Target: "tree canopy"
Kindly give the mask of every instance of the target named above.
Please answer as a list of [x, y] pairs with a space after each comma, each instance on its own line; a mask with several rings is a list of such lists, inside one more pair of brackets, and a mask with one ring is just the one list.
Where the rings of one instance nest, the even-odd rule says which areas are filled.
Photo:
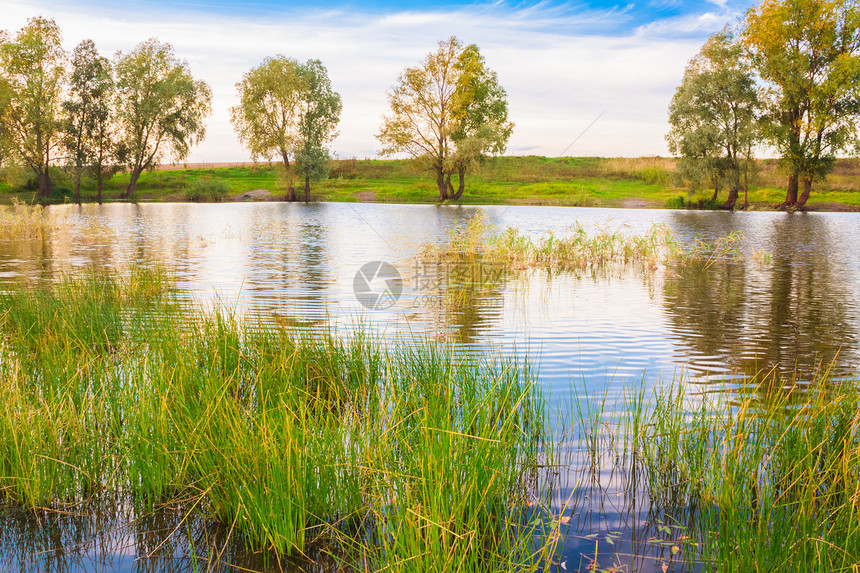
[[[476, 45], [464, 46], [453, 36], [447, 41], [440, 42], [436, 51], [429, 54], [420, 66], [407, 68], [400, 74], [397, 84], [388, 95], [390, 111], [385, 117], [377, 137], [383, 146], [382, 154], [406, 153], [434, 174], [440, 200], [458, 200], [464, 192], [466, 171], [488, 153], [502, 153], [514, 126], [508, 119], [507, 95], [499, 83], [495, 72], [490, 70]], [[455, 171], [460, 182], [455, 192], [450, 178]]]
[[[280, 55], [266, 59], [258, 66], [247, 72], [236, 86], [240, 100], [239, 104], [231, 109], [231, 120], [237, 135], [255, 159], [261, 157], [270, 160], [278, 156], [288, 174], [291, 168], [290, 157], [294, 158], [305, 183], [305, 200], [309, 199], [310, 181], [324, 177], [327, 172], [329, 156], [326, 145], [334, 139], [342, 108], [341, 97], [332, 87], [327, 71], [319, 60], [309, 60], [305, 63]], [[290, 183], [289, 200], [295, 199], [293, 187]]]
[[66, 56], [61, 44], [62, 38], [60, 29], [52, 19], [34, 17], [11, 39], [5, 34], [0, 39], [0, 138], [6, 144], [0, 143], [0, 151], [4, 147], [18, 160], [31, 169], [39, 181], [38, 194], [39, 198], [46, 198], [50, 191], [49, 167], [53, 153], [59, 145], [61, 125], [60, 116]]
[[729, 196], [724, 206], [731, 209], [737, 200], [742, 177], [751, 162], [752, 150], [757, 134], [758, 95], [750, 68], [744, 57], [742, 46], [736, 42], [727, 29], [710, 38], [687, 66], [682, 84], [677, 89], [670, 106], [669, 115], [670, 131], [667, 136], [670, 151], [681, 156], [680, 172], [710, 181], [714, 188], [713, 202], [723, 182], [729, 186]]
[[[855, 0], [765, 0], [747, 12], [742, 29], [743, 42], [748, 50], [754, 68], [764, 83], [765, 112], [763, 119], [768, 140], [780, 152], [783, 164], [789, 174], [788, 189], [785, 204], [791, 208], [800, 208], [807, 202], [814, 181], [823, 177], [832, 169], [837, 154], [858, 146], [857, 125], [860, 109], [860, 11]], [[803, 184], [803, 194], [798, 198], [799, 184]]]
[[118, 128], [117, 156], [127, 165], [130, 172], [130, 181], [126, 194], [127, 198], [133, 196], [136, 183], [142, 171], [154, 168], [166, 155], [175, 161], [185, 160], [192, 147], [204, 138], [206, 130], [205, 120], [211, 112], [211, 90], [205, 82], [194, 79], [186, 63], [175, 56], [171, 45], [150, 39], [138, 45], [132, 52], [118, 54], [115, 62], [116, 86], [115, 112]]

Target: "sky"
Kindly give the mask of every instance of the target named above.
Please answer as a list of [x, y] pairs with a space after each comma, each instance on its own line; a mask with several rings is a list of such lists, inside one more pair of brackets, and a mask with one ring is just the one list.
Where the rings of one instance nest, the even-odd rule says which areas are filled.
[[753, 3], [747, 0], [646, 0], [615, 3], [607, 0], [458, 2], [441, 0], [418, 3], [395, 0], [324, 0], [316, 2], [219, 0], [215, 2], [176, 0], [91, 1], [51, 0], [0, 0], [0, 28], [14, 33], [36, 15], [55, 19], [64, 34], [64, 46], [70, 51], [83, 39], [92, 39], [104, 56], [132, 50], [137, 43], [153, 37], [173, 45], [177, 56], [187, 61], [193, 75], [212, 86], [214, 111], [208, 122], [206, 139], [194, 149], [186, 161], [200, 163], [249, 160], [250, 156], [237, 140], [229, 121], [229, 108], [237, 103], [235, 83], [266, 57], [281, 54], [300, 60], [321, 59], [344, 103], [338, 135], [330, 148], [337, 158], [378, 158], [380, 143], [374, 138], [387, 107], [386, 92], [391, 90], [403, 68], [416, 65], [441, 41], [455, 35], [464, 43], [476, 43], [508, 94], [509, 117], [516, 124], [507, 148], [506, 155], [636, 156], [669, 155], [665, 141], [668, 105], [689, 61], [710, 35], [736, 22]]

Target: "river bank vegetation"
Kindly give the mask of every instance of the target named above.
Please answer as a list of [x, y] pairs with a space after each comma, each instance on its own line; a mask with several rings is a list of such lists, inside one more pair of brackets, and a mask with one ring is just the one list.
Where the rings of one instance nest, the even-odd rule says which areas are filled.
[[[9, 287], [0, 296], [0, 452], [0, 495], [17, 506], [45, 512], [83, 512], [89, 504], [115, 500], [143, 514], [163, 505], [219, 523], [253, 550], [268, 551], [274, 561], [320, 552], [346, 570], [443, 571], [549, 571], [578, 569], [616, 571], [624, 568], [603, 565], [608, 554], [614, 563], [658, 549], [662, 571], [851, 570], [859, 565], [860, 397], [855, 380], [836, 380], [822, 367], [812, 380], [784, 379], [765, 373], [714, 393], [682, 379], [628, 390], [614, 403], [595, 390], [572, 390], [570, 404], [550, 407], [530, 366], [511, 358], [487, 358], [417, 341], [382, 344], [360, 331], [343, 337], [330, 330], [291, 330], [264, 316], [202, 310], [178, 297], [171, 274], [157, 267], [105, 274], [87, 273], [38, 289]], [[629, 505], [649, 507], [647, 523], [632, 522], [612, 533], [573, 530], [574, 512], [606, 502], [574, 487], [566, 499], [558, 499], [553, 480], [568, 467], [583, 466], [592, 477], [612, 472], [614, 487]], [[564, 554], [564, 539], [580, 534], [594, 546], [593, 558]], [[206, 554], [209, 568], [217, 568], [223, 547]]]
[[357, 551], [370, 568], [412, 571], [479, 571], [490, 561], [500, 570], [536, 568], [550, 550], [533, 545], [545, 524], [524, 520], [535, 499], [528, 480], [546, 449], [544, 400], [528, 366], [506, 359], [464, 359], [443, 348], [423, 345], [387, 349], [358, 333], [345, 341], [326, 331], [298, 335], [259, 317], [240, 318], [223, 311], [205, 313], [177, 300], [165, 271], [137, 269], [123, 277], [90, 275], [68, 279], [48, 290], [13, 289], [0, 295], [0, 327], [3, 333], [0, 385], [0, 495], [28, 508], [71, 509], [103, 495], [123, 495], [142, 510], [172, 501], [228, 525], [254, 549], [299, 556], [313, 543], [338, 544]]
[[743, 392], [705, 390], [678, 380], [650, 391], [633, 388], [617, 403], [610, 403], [596, 391], [576, 394], [573, 409], [577, 421], [574, 432], [587, 451], [593, 467], [614, 472], [621, 495], [633, 498], [640, 495], [662, 513], [652, 532], [640, 538], [643, 547], [650, 543], [663, 543], [674, 571], [853, 571], [860, 567], [860, 429], [858, 380], [834, 380], [824, 366], [811, 381], [790, 380], [768, 372], [744, 381]]
[[[470, 179], [471, 191], [459, 200], [460, 204], [503, 204], [602, 207], [695, 208], [716, 209], [721, 205], [712, 199], [713, 190], [703, 186], [689, 187], [679, 173], [678, 160], [670, 158], [598, 158], [594, 157], [550, 158], [528, 156], [491, 158], [481, 164]], [[180, 165], [143, 173], [137, 181], [137, 201], [203, 201], [286, 200], [290, 183], [277, 165], [249, 163], [231, 167], [216, 164], [184, 167]], [[329, 162], [330, 178], [317, 183], [311, 194], [311, 201], [414, 203], [432, 203], [433, 184], [419, 166], [408, 160], [372, 160], [342, 159]], [[839, 158], [827, 179], [821, 182], [807, 204], [810, 210], [860, 210], [860, 160]], [[749, 209], [773, 209], [784, 201], [783, 175], [777, 160], [756, 160], [749, 181]], [[0, 169], [0, 202], [37, 202], [35, 182], [22, 168]], [[66, 172], [56, 168], [51, 174], [56, 187], [48, 199], [54, 203], [74, 202], [73, 182]], [[119, 201], [129, 181], [129, 173], [117, 173], [103, 184], [103, 202]], [[94, 202], [98, 199], [95, 179], [84, 176], [81, 188], [83, 202]]]

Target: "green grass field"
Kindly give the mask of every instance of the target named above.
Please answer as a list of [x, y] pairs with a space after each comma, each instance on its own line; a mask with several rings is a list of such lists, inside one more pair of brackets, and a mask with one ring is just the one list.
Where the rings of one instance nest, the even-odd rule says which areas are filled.
[[[690, 190], [675, 178], [675, 160], [670, 158], [625, 158], [571, 157], [555, 158], [524, 156], [490, 158], [467, 176], [466, 192], [459, 204], [520, 204], [619, 207], [663, 207], [684, 204], [698, 205], [711, 198], [712, 189]], [[316, 201], [347, 201], [401, 203], [435, 203], [439, 199], [432, 177], [409, 160], [348, 160], [333, 160], [329, 179], [312, 184], [312, 198]], [[158, 170], [143, 174], [138, 182], [136, 201], [172, 202], [189, 200], [189, 190], [201, 177], [225, 181], [230, 190], [226, 200], [242, 200], [244, 195], [254, 191], [248, 199], [280, 199], [286, 196], [287, 180], [276, 165], [261, 164], [253, 166]], [[816, 184], [808, 206], [814, 210], [860, 210], [860, 160], [841, 159], [828, 179]], [[774, 160], [761, 160], [749, 190], [749, 200], [753, 208], [770, 208], [784, 199], [785, 179]], [[30, 202], [34, 197], [33, 185], [21, 170], [7, 169], [0, 175], [0, 200]], [[54, 191], [50, 202], [71, 201], [73, 183], [57, 168], [53, 173]], [[120, 172], [105, 185], [104, 201], [117, 201], [128, 183], [129, 174]], [[95, 201], [95, 184], [87, 179], [82, 188], [83, 201]], [[296, 192], [302, 196], [301, 181], [295, 180]], [[725, 190], [718, 199], [717, 205], [725, 201]]]

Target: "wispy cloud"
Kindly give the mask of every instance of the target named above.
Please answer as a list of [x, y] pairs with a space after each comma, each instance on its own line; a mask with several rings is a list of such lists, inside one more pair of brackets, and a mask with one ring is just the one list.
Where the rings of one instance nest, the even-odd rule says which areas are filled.
[[[247, 158], [229, 126], [229, 106], [236, 104], [235, 83], [264, 57], [279, 53], [302, 60], [318, 57], [327, 67], [334, 86], [343, 96], [344, 106], [339, 137], [332, 146], [340, 156], [374, 157], [379, 147], [374, 137], [386, 108], [386, 94], [403, 68], [418, 63], [439, 41], [454, 34], [467, 43], [477, 43], [509, 94], [511, 118], [517, 123], [508, 152], [556, 155], [608, 105], [611, 109], [567, 153], [586, 155], [630, 155], [665, 154], [666, 109], [675, 87], [680, 81], [685, 63], [698, 50], [705, 36], [733, 20], [734, 12], [727, 7], [638, 25], [633, 4], [611, 5], [601, 9], [570, 3], [512, 5], [506, 2], [423, 10], [400, 10], [378, 13], [337, 7], [314, 10], [251, 10], [246, 14], [215, 12], [186, 6], [181, 12], [143, 2], [127, 4], [120, 9], [96, 8], [78, 1], [27, 0], [5, 5], [3, 23], [6, 28], [20, 28], [31, 15], [54, 17], [63, 30], [67, 49], [85, 38], [92, 38], [105, 55], [132, 49], [136, 43], [152, 36], [173, 44], [178, 55], [188, 61], [193, 73], [213, 86], [214, 108], [206, 141], [193, 151], [190, 161], [227, 161]], [[672, 0], [654, 0], [670, 7]]]

